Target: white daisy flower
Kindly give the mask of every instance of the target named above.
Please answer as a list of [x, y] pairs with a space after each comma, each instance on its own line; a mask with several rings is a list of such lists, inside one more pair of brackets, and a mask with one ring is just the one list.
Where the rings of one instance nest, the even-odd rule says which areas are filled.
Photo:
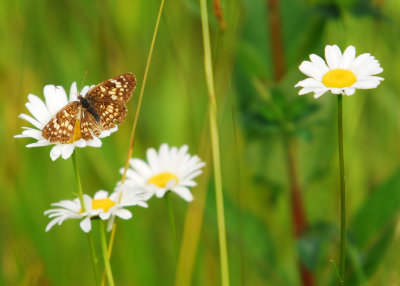
[[310, 55], [310, 61], [303, 61], [299, 67], [300, 71], [310, 77], [297, 83], [294, 87], [302, 87], [298, 94], [300, 95], [313, 92], [316, 99], [328, 91], [334, 94], [340, 94], [353, 95], [356, 89], [371, 89], [377, 87], [384, 78], [373, 76], [384, 71], [380, 66], [379, 61], [368, 53], [356, 57], [356, 51], [354, 46], [347, 47], [343, 54], [337, 45], [327, 45], [325, 48], [325, 54], [326, 62], [320, 57], [314, 54]]
[[[192, 156], [186, 152], [189, 150], [187, 144], [180, 148], [174, 147], [169, 148], [168, 144], [162, 144], [158, 152], [153, 147], [147, 150], [147, 162], [140, 159], [131, 159], [130, 163], [132, 168], [128, 169], [125, 183], [126, 187], [130, 187], [134, 190], [147, 190], [149, 198], [154, 195], [158, 197], [163, 197], [166, 192], [170, 191], [174, 192], [188, 202], [194, 200], [189, 188], [197, 185], [193, 179], [202, 173], [201, 168], [205, 166], [198, 156]], [[123, 173], [123, 168], [120, 172]]]
[[[25, 105], [32, 115], [20, 114], [19, 117], [31, 123], [36, 128], [27, 127], [23, 127], [24, 131], [20, 134], [13, 137], [20, 138], [31, 137], [38, 141], [25, 146], [29, 148], [56, 144], [50, 151], [50, 156], [53, 161], [61, 156], [65, 159], [69, 158], [73, 152], [75, 147], [84, 147], [88, 146], [95, 147], [99, 147], [103, 144], [100, 139], [109, 135], [117, 130], [117, 127], [107, 130], [103, 130], [98, 138], [93, 135], [93, 139], [87, 141], [80, 137], [79, 131], [72, 142], [67, 144], [53, 143], [42, 137], [42, 130], [55, 114], [70, 102], [77, 101], [78, 92], [76, 82], [71, 85], [69, 101], [63, 86], [45, 85], [44, 90], [45, 103], [38, 97], [32, 94], [28, 94], [28, 101]], [[80, 94], [84, 97], [93, 86], [84, 86]]]
[[129, 206], [138, 205], [143, 207], [147, 207], [147, 204], [137, 197], [131, 194], [125, 195], [121, 192], [113, 192], [110, 196], [105, 190], [100, 190], [94, 195], [93, 200], [89, 195], [84, 195], [83, 198], [85, 208], [85, 212], [82, 211], [81, 203], [79, 198], [72, 200], [65, 200], [52, 204], [52, 206], [58, 207], [56, 208], [45, 211], [44, 215], [48, 215], [52, 219], [45, 229], [48, 231], [56, 224], [61, 225], [66, 219], [82, 219], [80, 226], [84, 232], [89, 232], [91, 229], [91, 219], [95, 218], [99, 218], [103, 220], [108, 220], [107, 230], [110, 231], [114, 222], [115, 216], [117, 216], [123, 219], [130, 219], [132, 216], [131, 212], [123, 208]]

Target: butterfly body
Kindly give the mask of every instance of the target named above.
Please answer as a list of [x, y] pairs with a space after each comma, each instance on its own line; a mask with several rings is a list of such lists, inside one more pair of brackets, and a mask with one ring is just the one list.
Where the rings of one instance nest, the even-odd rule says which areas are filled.
[[87, 112], [88, 112], [93, 115], [94, 119], [98, 122], [100, 122], [100, 117], [97, 112], [93, 107], [88, 100], [80, 95], [79, 94], [78, 98], [80, 102], [83, 105], [81, 106], [87, 110]]
[[74, 101], [69, 103], [54, 115], [42, 130], [42, 137], [53, 143], [59, 143], [66, 144], [71, 143], [80, 139], [89, 140], [93, 139], [93, 135], [98, 137], [103, 130], [108, 130], [115, 127], [116, 124], [120, 124], [124, 121], [127, 111], [125, 104], [131, 98], [132, 93], [136, 86], [136, 79], [134, 75], [130, 73], [126, 73], [103, 82], [95, 86], [84, 96], [78, 95], [78, 101]]

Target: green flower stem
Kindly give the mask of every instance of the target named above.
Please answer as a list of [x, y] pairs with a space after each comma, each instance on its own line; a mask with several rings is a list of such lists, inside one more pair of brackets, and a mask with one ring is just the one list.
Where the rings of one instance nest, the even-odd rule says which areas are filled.
[[226, 237], [225, 222], [224, 211], [223, 196], [222, 181], [221, 168], [219, 144], [219, 135], [217, 121], [217, 108], [214, 85], [212, 61], [210, 39], [208, 21], [207, 3], [206, 0], [200, 0], [201, 17], [204, 51], [204, 61], [205, 73], [209, 96], [209, 116], [211, 140], [213, 159], [214, 175], [216, 198], [217, 217], [220, 253], [221, 277], [222, 286], [229, 286], [229, 276], [228, 257]]
[[342, 99], [343, 95], [339, 93], [338, 98], [338, 133], [339, 155], [340, 175], [341, 197], [341, 228], [340, 251], [340, 270], [341, 282], [340, 280], [341, 285], [345, 285], [345, 261], [346, 239], [346, 223], [345, 200], [345, 188], [344, 167], [344, 163], [343, 140], [343, 126], [342, 103]]
[[95, 285], [100, 285], [99, 276], [99, 272], [97, 266], [98, 261], [94, 245], [93, 237], [90, 231], [89, 233], [88, 231], [87, 235], [92, 258], [93, 264], [94, 273], [95, 279]]
[[102, 253], [104, 261], [104, 265], [108, 283], [110, 286], [114, 286], [115, 285], [114, 282], [111, 269], [110, 260], [108, 254], [107, 243], [105, 227], [105, 222], [101, 220], [99, 220], [99, 223], [101, 243]]
[[170, 197], [170, 191], [167, 191], [164, 196], [164, 198], [167, 209], [170, 222], [171, 232], [173, 240], [176, 253], [176, 254], [178, 258], [179, 253], [178, 242], [177, 238], [176, 227], [173, 210]]
[[82, 212], [86, 212], [83, 198], [83, 194], [81, 182], [78, 168], [77, 163], [76, 154], [76, 150], [72, 155], [72, 159], [74, 171], [74, 174], [76, 179], [78, 191], [78, 195], [80, 200], [82, 211]]
[[[76, 155], [76, 151], [72, 153], [72, 158], [74, 173], [76, 179], [78, 191], [78, 195], [80, 200], [82, 211], [82, 212], [86, 212], [83, 198], [83, 194], [81, 182], [77, 163]], [[97, 264], [98, 260], [96, 254], [94, 245], [93, 238], [90, 232], [87, 235], [92, 259], [94, 274], [95, 280], [95, 284], [100, 286], [99, 281], [99, 273], [97, 268]]]
[[[112, 230], [110, 236], [109, 240], [108, 251], [107, 256], [108, 254], [108, 259], [112, 258], [111, 257], [112, 250], [115, 237], [116, 229], [117, 225], [115, 221], [114, 221]], [[107, 276], [106, 271], [103, 271], [102, 284], [100, 285], [105, 286]]]

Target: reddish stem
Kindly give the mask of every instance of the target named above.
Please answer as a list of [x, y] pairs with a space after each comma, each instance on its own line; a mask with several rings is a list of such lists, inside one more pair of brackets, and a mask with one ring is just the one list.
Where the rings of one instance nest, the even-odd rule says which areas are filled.
[[282, 27], [281, 22], [279, 8], [279, 0], [268, 0], [268, 14], [270, 33], [271, 37], [272, 51], [274, 66], [274, 76], [276, 81], [280, 81], [283, 77], [285, 73], [284, 51], [281, 28]]
[[[303, 206], [301, 189], [298, 182], [295, 158], [295, 149], [293, 145], [293, 139], [289, 136], [285, 136], [286, 144], [285, 142], [286, 147], [288, 171], [289, 174], [292, 215], [294, 234], [296, 239], [300, 238], [304, 233], [307, 227], [307, 223]], [[274, 67], [274, 77], [276, 81], [280, 81], [284, 77], [285, 72], [284, 49], [282, 35], [282, 27], [279, 8], [279, 0], [267, 0], [269, 26], [271, 38], [272, 52]], [[303, 263], [299, 259], [298, 265], [302, 283], [303, 286], [315, 286], [314, 279], [312, 272], [307, 269]]]
[[[301, 237], [304, 233], [307, 228], [307, 222], [303, 205], [302, 194], [300, 186], [298, 182], [296, 165], [296, 156], [293, 144], [293, 140], [289, 137], [287, 140], [287, 160], [289, 176], [292, 213], [292, 217], [294, 232], [296, 239]], [[298, 264], [302, 285], [307, 286], [315, 286], [314, 279], [312, 272], [306, 268], [304, 264], [300, 260]]]

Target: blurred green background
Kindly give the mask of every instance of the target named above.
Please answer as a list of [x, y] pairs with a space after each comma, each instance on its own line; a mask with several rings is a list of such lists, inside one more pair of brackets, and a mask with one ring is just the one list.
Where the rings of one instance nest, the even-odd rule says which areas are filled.
[[[339, 183], [336, 128], [336, 98], [328, 93], [316, 101], [309, 95], [298, 97], [294, 84], [305, 77], [297, 68], [312, 52], [322, 56], [325, 44], [338, 44], [342, 50], [350, 44], [356, 47], [358, 54], [369, 52], [381, 62], [384, 80], [376, 90], [358, 91], [354, 96], [344, 98], [344, 124], [348, 234], [347, 285], [400, 285], [400, 168], [400, 83], [400, 3], [393, 0], [232, 0], [221, 0], [226, 28], [222, 33], [210, 1], [208, 1], [216, 90], [218, 102], [231, 285], [305, 285], [299, 277], [298, 260], [302, 262], [313, 278], [315, 285], [336, 285], [335, 271], [330, 259], [338, 263], [339, 225]], [[81, 83], [87, 70], [86, 84], [95, 84], [122, 73], [133, 72], [138, 80], [138, 87], [128, 105], [129, 113], [118, 132], [104, 139], [102, 148], [84, 148], [77, 151], [84, 192], [90, 194], [100, 189], [111, 191], [120, 178], [119, 169], [124, 164], [128, 149], [130, 132], [160, 1], [97, 1], [5, 0], [0, 2], [0, 152], [1, 160], [0, 285], [94, 285], [88, 242], [77, 221], [68, 221], [46, 233], [44, 229], [49, 221], [43, 214], [52, 202], [73, 198], [76, 191], [71, 159], [52, 162], [49, 155], [50, 147], [24, 148], [34, 139], [13, 139], [28, 123], [18, 118], [18, 114], [28, 112], [25, 105], [29, 92], [43, 98], [43, 87], [47, 84], [63, 85], [68, 92], [73, 81]], [[204, 71], [199, 3], [194, 0], [166, 1], [143, 99], [133, 156], [144, 158], [146, 149], [165, 142], [178, 146], [189, 143], [191, 154], [197, 154], [208, 163], [194, 190], [195, 202], [188, 204], [176, 196], [172, 196], [179, 239], [184, 242], [178, 268], [163, 200], [152, 198], [148, 209], [132, 208], [133, 220], [119, 222], [111, 263], [117, 285], [220, 285], [218, 242], [207, 108], [208, 100]], [[286, 150], [291, 150], [302, 195], [308, 226], [299, 238], [294, 237]], [[99, 251], [98, 230], [95, 225], [93, 233]]]

